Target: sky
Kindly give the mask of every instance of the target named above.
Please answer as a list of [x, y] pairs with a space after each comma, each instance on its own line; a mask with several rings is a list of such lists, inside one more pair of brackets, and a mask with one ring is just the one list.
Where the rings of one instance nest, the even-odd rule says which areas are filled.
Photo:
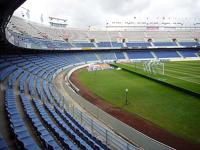
[[200, 18], [200, 0], [27, 0], [15, 13], [15, 15], [20, 16], [23, 10], [22, 7], [30, 10], [30, 20], [37, 22], [41, 22], [41, 14], [43, 14], [43, 18], [44, 22], [48, 22], [48, 16], [56, 17], [60, 18], [67, 19], [70, 26], [78, 27], [95, 26], [104, 26], [108, 22], [114, 21], [133, 20], [134, 16], [136, 19], [143, 18], [161, 18], [166, 17], [171, 18], [183, 18], [187, 19], [194, 18]]

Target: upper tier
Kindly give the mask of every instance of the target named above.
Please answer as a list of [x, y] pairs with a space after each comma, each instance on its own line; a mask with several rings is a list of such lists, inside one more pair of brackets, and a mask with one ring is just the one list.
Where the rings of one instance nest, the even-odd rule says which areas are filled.
[[125, 31], [123, 30], [119, 31], [97, 30], [80, 29], [68, 28], [55, 28], [32, 22], [13, 16], [8, 24], [7, 29], [7, 37], [10, 42], [17, 46], [29, 48], [42, 49], [81, 49], [86, 48], [95, 49], [102, 48], [100, 49], [121, 48], [138, 48], [161, 47], [194, 47], [199, 46], [200, 33], [200, 29], [188, 28], [179, 28], [152, 30], [147, 29], [145, 30], [135, 30]]

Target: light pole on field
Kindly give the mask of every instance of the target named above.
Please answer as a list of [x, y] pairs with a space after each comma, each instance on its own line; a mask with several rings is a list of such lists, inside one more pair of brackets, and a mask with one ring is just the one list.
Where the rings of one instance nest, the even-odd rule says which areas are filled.
[[125, 105], [128, 105], [128, 96], [127, 98], [128, 94], [128, 89], [126, 87], [125, 92]]

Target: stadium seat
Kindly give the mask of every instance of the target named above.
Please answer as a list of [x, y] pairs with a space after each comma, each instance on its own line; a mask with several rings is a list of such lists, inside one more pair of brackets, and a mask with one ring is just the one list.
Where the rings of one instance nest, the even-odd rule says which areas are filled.
[[154, 52], [158, 58], [176, 58], [180, 57], [177, 53], [176, 51], [168, 51], [162, 50], [164, 51], [154, 51]]

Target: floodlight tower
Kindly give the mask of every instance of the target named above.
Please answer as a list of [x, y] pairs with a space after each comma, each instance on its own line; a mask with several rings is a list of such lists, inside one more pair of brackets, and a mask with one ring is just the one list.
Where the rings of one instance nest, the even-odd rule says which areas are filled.
[[68, 20], [67, 19], [63, 19], [55, 17], [49, 17], [49, 23], [51, 27], [64, 28], [66, 28], [68, 24], [67, 22]]
[[30, 18], [30, 10], [24, 7], [21, 7], [22, 9], [26, 11], [26, 16], [29, 20]]

